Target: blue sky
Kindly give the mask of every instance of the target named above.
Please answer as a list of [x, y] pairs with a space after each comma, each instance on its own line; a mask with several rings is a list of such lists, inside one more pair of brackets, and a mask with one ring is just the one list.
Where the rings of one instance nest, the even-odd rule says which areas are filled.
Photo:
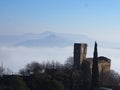
[[[27, 33], [34, 33], [38, 34], [42, 32], [49, 31], [64, 33], [83, 34], [87, 35], [95, 40], [109, 41], [112, 42], [120, 42], [120, 0], [0, 0], [0, 35], [17, 35]], [[72, 54], [73, 47], [69, 49], [70, 48], [62, 48], [64, 49], [58, 48], [53, 49], [45, 48], [39, 48], [41, 49], [36, 48], [35, 51], [33, 48], [9, 47], [0, 47], [0, 58], [3, 54], [3, 56], [1, 60], [7, 65], [5, 66], [13, 66], [13, 71], [16, 67], [20, 69], [23, 64], [27, 63], [31, 60], [39, 60], [39, 59], [43, 60], [48, 56], [48, 58], [57, 60], [58, 59], [62, 59], [63, 61], [67, 57]], [[119, 71], [120, 69], [119, 64], [120, 56], [119, 58], [120, 51], [116, 49], [101, 49], [100, 51], [100, 55], [104, 55], [112, 59], [113, 66], [111, 67]], [[88, 51], [88, 53], [91, 57], [91, 51], [93, 48]], [[60, 51], [60, 53], [56, 54], [56, 51]], [[49, 56], [50, 54], [51, 56], [50, 58]], [[45, 51], [47, 52], [42, 52]], [[56, 55], [53, 54], [55, 53]]]
[[120, 24], [119, 26], [120, 20], [120, 0], [0, 0], [0, 34], [14, 34], [33, 33], [40, 33], [46, 31], [51, 31], [60, 32], [80, 34], [86, 34], [96, 39], [100, 39], [108, 41], [119, 41], [118, 38], [120, 38], [119, 34], [120, 32]]

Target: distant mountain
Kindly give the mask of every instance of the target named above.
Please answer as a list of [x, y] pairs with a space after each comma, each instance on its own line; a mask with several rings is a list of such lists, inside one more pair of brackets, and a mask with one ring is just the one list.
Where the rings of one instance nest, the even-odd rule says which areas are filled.
[[84, 35], [76, 35], [72, 34], [60, 33], [52, 32], [46, 31], [48, 32], [44, 32], [38, 35], [37, 34], [37, 38], [32, 39], [21, 42], [16, 44], [18, 46], [22, 46], [37, 47], [42, 47], [40, 46], [45, 47], [59, 47], [72, 46], [74, 43], [78, 42], [76, 43], [81, 43], [79, 42], [83, 43], [87, 43], [91, 44], [93, 41], [93, 40]]
[[34, 39], [25, 41], [21, 43], [17, 44], [17, 46], [24, 46], [37, 47], [41, 46], [44, 47], [62, 47], [70, 45], [72, 45], [72, 41], [59, 36], [53, 35], [55, 34], [52, 34], [48, 35], [42, 38], [38, 39]]
[[32, 34], [30, 33], [22, 35], [16, 35], [12, 36], [4, 35], [5, 36], [1, 35], [0, 38], [0, 45], [4, 45], [19, 46], [34, 47], [42, 47], [40, 46], [45, 47], [60, 47], [71, 46], [75, 43], [86, 43], [90, 44], [93, 43], [93, 40], [90, 38], [84, 35], [67, 34], [65, 33], [59, 33], [47, 31], [39, 34]]
[[[47, 31], [39, 34], [33, 34], [29, 33], [21, 35], [0, 35], [0, 45], [16, 46], [34, 47], [58, 47], [73, 46], [74, 43], [87, 43], [89, 47], [94, 45], [94, 40], [89, 37], [85, 35], [79, 34], [81, 35], [77, 34], [73, 34], [63, 33], [59, 33]], [[120, 43], [105, 42], [101, 41], [97, 41], [99, 46], [99, 47], [112, 48], [119, 48], [120, 44]]]

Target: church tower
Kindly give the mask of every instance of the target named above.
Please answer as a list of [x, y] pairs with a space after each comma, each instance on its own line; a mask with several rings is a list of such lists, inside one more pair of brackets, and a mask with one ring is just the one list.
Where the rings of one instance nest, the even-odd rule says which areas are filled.
[[87, 44], [83, 43], [75, 43], [74, 46], [74, 67], [76, 68], [80, 68], [81, 63], [82, 65], [83, 60], [87, 59], [86, 58], [87, 50]]

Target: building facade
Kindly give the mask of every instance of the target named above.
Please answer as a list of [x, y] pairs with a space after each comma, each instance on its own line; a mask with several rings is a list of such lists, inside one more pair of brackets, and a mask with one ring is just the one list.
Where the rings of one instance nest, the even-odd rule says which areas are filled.
[[[82, 65], [84, 62], [90, 63], [86, 65], [89, 65], [90, 70], [92, 71], [92, 68], [93, 58], [89, 57], [91, 58], [88, 58], [86, 57], [87, 53], [87, 44], [85, 43], [75, 43], [74, 46], [74, 67], [77, 69], [79, 69]], [[102, 72], [104, 72], [107, 73], [105, 72], [109, 73], [110, 72], [111, 60], [108, 58], [103, 56], [99, 56], [98, 59], [98, 64], [99, 74]]]

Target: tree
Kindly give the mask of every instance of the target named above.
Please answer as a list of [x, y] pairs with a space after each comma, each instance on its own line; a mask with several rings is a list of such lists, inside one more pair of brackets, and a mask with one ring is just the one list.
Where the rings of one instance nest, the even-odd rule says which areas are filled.
[[11, 84], [10, 84], [13, 90], [29, 90], [29, 89], [26, 85], [26, 84], [22, 78], [17, 76], [13, 77], [11, 79]]
[[29, 89], [24, 81], [22, 77], [14, 75], [4, 75], [4, 76], [0, 78], [0, 90], [29, 90]]
[[113, 86], [120, 86], [120, 75], [116, 72], [113, 70], [111, 70], [109, 76], [109, 78], [108, 85]]
[[4, 73], [5, 69], [2, 64], [0, 67], [0, 75], [1, 77]]
[[62, 64], [58, 62], [53, 61], [51, 62], [46, 62], [45, 67], [45, 69], [53, 69], [53, 68], [58, 70], [63, 68], [63, 65]]
[[99, 76], [98, 65], [98, 61], [97, 56], [98, 58], [97, 47], [97, 43], [95, 41], [94, 51], [93, 62], [92, 67], [92, 71], [91, 84], [91, 90], [94, 90], [99, 87]]
[[[51, 85], [51, 90], [64, 90], [64, 85], [58, 81], [56, 80], [52, 80]], [[50, 90], [50, 88], [48, 89]]]
[[73, 69], [74, 61], [73, 57], [68, 57], [66, 61], [65, 62], [64, 67], [67, 69]]
[[26, 65], [25, 68], [20, 70], [19, 73], [23, 75], [29, 75], [34, 74], [35, 75], [41, 73], [43, 69], [43, 65], [37, 62], [33, 62], [31, 63]]

